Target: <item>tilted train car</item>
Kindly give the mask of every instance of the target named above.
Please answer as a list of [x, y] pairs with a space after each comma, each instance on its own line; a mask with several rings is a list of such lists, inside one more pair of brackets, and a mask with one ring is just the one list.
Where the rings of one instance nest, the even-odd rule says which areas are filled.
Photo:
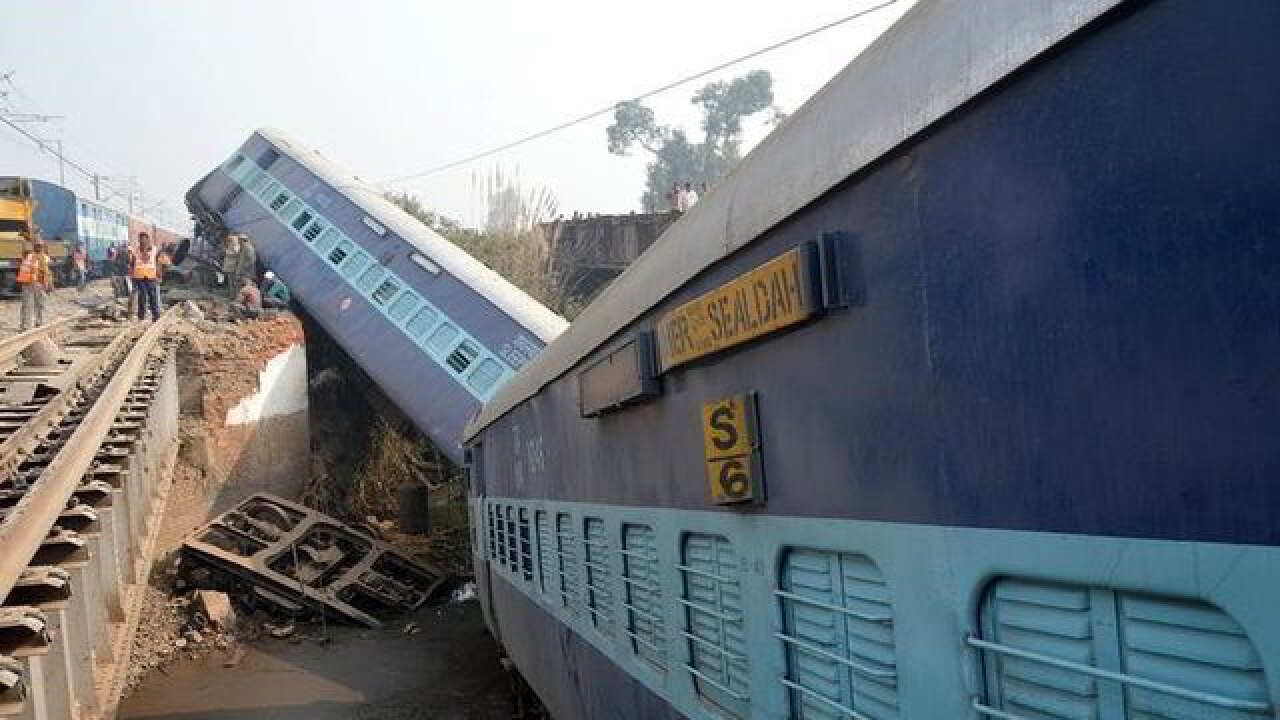
[[722, 718], [1259, 720], [1276, 717], [1280, 686], [1280, 481], [1280, 91], [1280, 3], [921, 0], [686, 215], [491, 402], [468, 430], [478, 590], [491, 628], [556, 719]]
[[566, 327], [565, 321], [463, 251], [384, 199], [381, 194], [313, 151], [272, 130], [259, 130], [223, 165], [208, 175], [188, 193], [188, 204], [207, 236], [233, 230], [252, 237], [263, 265], [273, 270], [289, 285], [295, 297], [444, 453], [460, 463], [462, 430], [481, 404]]

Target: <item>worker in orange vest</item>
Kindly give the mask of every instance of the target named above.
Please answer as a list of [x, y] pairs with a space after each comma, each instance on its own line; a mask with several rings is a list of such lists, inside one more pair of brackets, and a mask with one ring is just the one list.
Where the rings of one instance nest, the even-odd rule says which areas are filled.
[[37, 235], [34, 241], [24, 254], [17, 277], [17, 282], [21, 288], [21, 307], [20, 318], [22, 331], [43, 325], [43, 313], [46, 293], [53, 289], [52, 274], [50, 268], [50, 259], [43, 239]]
[[150, 308], [153, 321], [158, 321], [160, 313], [157, 284], [158, 270], [158, 251], [147, 232], [141, 232], [138, 237], [138, 246], [134, 253], [131, 273], [137, 290], [137, 318], [141, 320], [145, 319], [146, 309]]
[[71, 255], [72, 263], [72, 268], [75, 282], [79, 291], [83, 293], [87, 281], [88, 261], [83, 245], [76, 243]]

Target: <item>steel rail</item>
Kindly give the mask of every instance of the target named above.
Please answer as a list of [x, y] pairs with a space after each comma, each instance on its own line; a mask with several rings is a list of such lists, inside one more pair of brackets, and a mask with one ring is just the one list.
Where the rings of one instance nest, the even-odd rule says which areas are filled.
[[38, 442], [72, 407], [79, 398], [82, 391], [81, 384], [86, 378], [91, 378], [106, 367], [120, 352], [123, 346], [136, 336], [135, 332], [126, 330], [118, 335], [91, 360], [80, 367], [67, 371], [75, 373], [65, 390], [50, 400], [25, 422], [22, 427], [0, 443], [0, 474], [11, 474], [31, 450], [31, 445]]
[[0, 365], [5, 364], [24, 351], [33, 344], [51, 335], [55, 332], [67, 326], [81, 316], [68, 316], [51, 322], [19, 333], [0, 340]]
[[111, 379], [61, 449], [18, 503], [0, 524], [0, 600], [7, 596], [38, 550], [74, 492], [80, 480], [90, 468], [101, 445], [109, 433], [120, 407], [143, 370], [155, 344], [164, 334], [177, 316], [176, 311], [171, 309], [140, 336]]

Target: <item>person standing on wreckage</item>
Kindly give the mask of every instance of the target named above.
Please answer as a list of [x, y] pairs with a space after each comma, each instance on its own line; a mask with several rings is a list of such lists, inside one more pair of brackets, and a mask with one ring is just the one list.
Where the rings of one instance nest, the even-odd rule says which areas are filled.
[[241, 249], [238, 235], [234, 233], [229, 233], [224, 240], [224, 249], [221, 269], [224, 276], [225, 286], [228, 299], [233, 302], [237, 300], [240, 287], [239, 277], [240, 255]]

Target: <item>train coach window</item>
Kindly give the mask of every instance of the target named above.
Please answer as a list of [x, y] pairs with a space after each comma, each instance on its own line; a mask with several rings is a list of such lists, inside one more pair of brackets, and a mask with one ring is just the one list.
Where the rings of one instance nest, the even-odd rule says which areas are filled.
[[393, 279], [387, 278], [379, 284], [372, 294], [372, 300], [377, 304], [384, 305], [394, 298], [400, 290], [400, 284]]
[[365, 293], [371, 293], [378, 284], [388, 275], [387, 271], [375, 262], [371, 262], [367, 270], [360, 275], [356, 284], [358, 289]]
[[497, 549], [497, 544], [495, 514], [495, 506], [491, 503], [486, 503], [487, 533], [490, 559], [496, 560], [498, 556]]
[[305, 209], [296, 216], [291, 223], [291, 227], [296, 231], [300, 231], [310, 223], [314, 217], [309, 210]]
[[412, 318], [406, 327], [411, 336], [416, 339], [420, 339], [436, 324], [439, 314], [436, 310], [429, 306], [424, 305]]
[[459, 335], [457, 327], [448, 322], [443, 322], [429, 337], [426, 344], [427, 349], [435, 355], [439, 356], [446, 352]]
[[354, 248], [354, 244], [349, 241], [343, 241], [335, 248], [327, 256], [330, 263], [336, 266], [341, 264], [347, 257]]
[[287, 192], [279, 192], [269, 205], [269, 209], [274, 212], [278, 211], [286, 205], [290, 201], [291, 197]]
[[341, 270], [342, 274], [349, 279], [359, 276], [368, 266], [370, 262], [368, 254], [362, 251], [357, 251], [343, 263]]
[[505, 528], [501, 506], [494, 506], [495, 542], [495, 550], [496, 560], [501, 564], [505, 566], [507, 562], [507, 550]]
[[479, 349], [469, 341], [464, 341], [447, 356], [446, 363], [451, 369], [460, 374], [464, 372], [479, 354]]
[[870, 720], [896, 720], [898, 716], [897, 679], [892, 612], [885, 581], [878, 567], [866, 556], [807, 549], [789, 549], [783, 557], [777, 592], [783, 619], [783, 632], [778, 634], [786, 649], [787, 675], [781, 679], [790, 696], [791, 718], [830, 718], [835, 707], [849, 717], [864, 717]]
[[580, 615], [580, 586], [577, 549], [578, 539], [573, 530], [572, 517], [566, 513], [559, 513], [556, 518], [556, 536], [557, 570], [561, 605], [575, 615]]
[[1260, 654], [1242, 627], [1221, 609], [1199, 600], [1018, 578], [1001, 578], [988, 587], [981, 609], [982, 633], [966, 640], [984, 655], [986, 702], [974, 705], [982, 717], [1113, 718], [1124, 720], [1171, 720], [1187, 718], [1258, 719], [1275, 715]]
[[746, 653], [742, 595], [738, 559], [727, 538], [722, 536], [691, 533], [684, 536], [682, 544], [683, 563], [678, 567], [683, 578], [684, 591], [680, 603], [685, 607], [685, 627], [681, 634], [687, 641], [691, 662], [683, 667], [691, 676], [699, 696], [735, 719], [747, 717], [749, 708], [748, 661]]
[[529, 513], [527, 508], [520, 507], [518, 511], [519, 533], [519, 554], [521, 575], [525, 581], [531, 582], [533, 578], [533, 553]]
[[467, 382], [469, 386], [478, 393], [484, 395], [493, 387], [503, 374], [502, 367], [499, 363], [491, 358], [484, 358], [468, 376]]
[[263, 186], [270, 182], [270, 177], [265, 173], [255, 168], [249, 174], [244, 184], [250, 193], [256, 196]]
[[393, 322], [400, 323], [407, 317], [418, 304], [420, 299], [415, 293], [409, 290], [404, 290], [391, 304], [387, 311], [388, 315]]
[[661, 581], [658, 569], [657, 545], [653, 529], [647, 525], [628, 524], [623, 527], [622, 540], [622, 574], [626, 615], [626, 634], [631, 640], [631, 652], [661, 672], [667, 670], [666, 636]]
[[541, 593], [551, 593], [555, 585], [556, 551], [555, 550], [554, 535], [547, 512], [539, 509], [535, 514], [535, 527], [538, 549], [539, 582]]
[[276, 181], [272, 180], [262, 187], [258, 194], [259, 199], [265, 201], [269, 198], [274, 198], [282, 186]]
[[287, 203], [284, 208], [280, 209], [277, 214], [282, 221], [287, 221], [295, 217], [304, 207], [302, 202], [295, 198]]
[[325, 230], [326, 226], [321, 220], [315, 220], [301, 233], [305, 241], [312, 242]]
[[229, 159], [224, 166], [224, 171], [230, 173], [235, 170], [247, 159], [242, 154], [237, 154]]
[[518, 540], [516, 521], [514, 513], [515, 509], [509, 505], [505, 507], [505, 517], [506, 539], [508, 554], [508, 564], [510, 569], [514, 572], [518, 571], [520, 563], [520, 552]]
[[604, 635], [612, 636], [613, 608], [611, 556], [604, 521], [599, 518], [585, 518], [583, 542], [584, 550], [584, 564], [586, 579], [586, 604], [593, 626]]
[[316, 252], [322, 256], [327, 256], [330, 252], [340, 241], [343, 237], [339, 231], [334, 228], [327, 228], [321, 235], [314, 247]]

